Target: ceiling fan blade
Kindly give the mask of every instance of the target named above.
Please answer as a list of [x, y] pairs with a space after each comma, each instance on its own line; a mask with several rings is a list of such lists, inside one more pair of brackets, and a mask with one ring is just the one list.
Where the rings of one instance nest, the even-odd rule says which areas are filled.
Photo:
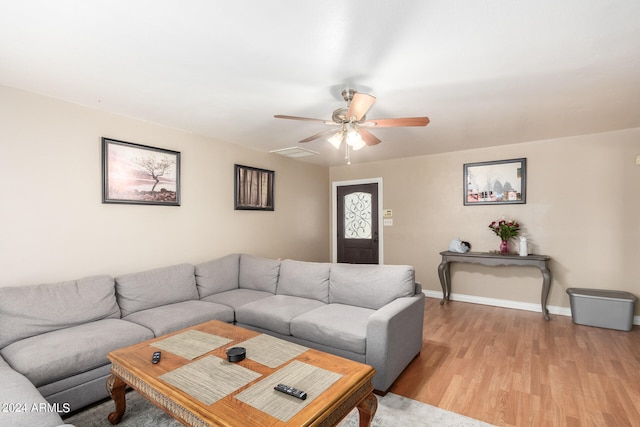
[[374, 96], [368, 94], [356, 93], [353, 97], [346, 115], [348, 119], [355, 117], [355, 121], [360, 121], [366, 114], [371, 107], [372, 107], [376, 100]]
[[283, 115], [274, 115], [274, 118], [285, 119], [295, 120], [306, 121], [313, 121], [325, 123], [333, 123], [332, 121], [328, 121], [323, 119], [310, 118], [293, 116]]
[[328, 136], [336, 133], [336, 129], [328, 129], [304, 139], [299, 141], [301, 143], [306, 143], [324, 136]]
[[368, 146], [376, 145], [381, 142], [381, 140], [377, 138], [377, 137], [367, 130], [363, 128], [359, 128], [358, 130], [362, 138]]
[[426, 126], [430, 121], [428, 117], [414, 117], [412, 118], [402, 118], [380, 119], [374, 119], [368, 120], [360, 126], [386, 127], [392, 127], [415, 126]]

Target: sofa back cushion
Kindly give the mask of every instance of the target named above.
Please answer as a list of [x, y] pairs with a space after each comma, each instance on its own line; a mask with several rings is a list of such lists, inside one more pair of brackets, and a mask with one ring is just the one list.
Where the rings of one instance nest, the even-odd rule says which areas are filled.
[[314, 299], [325, 303], [329, 303], [329, 280], [330, 264], [324, 263], [307, 262], [291, 260], [285, 260], [281, 262], [280, 271], [277, 288], [277, 294], [302, 297], [310, 299]]
[[0, 288], [0, 348], [25, 338], [106, 318], [120, 318], [121, 313], [116, 301], [114, 279], [106, 275], [99, 275], [76, 280], [30, 286]]
[[168, 304], [190, 300], [198, 299], [198, 293], [196, 285], [193, 264], [180, 264], [172, 266], [119, 276], [115, 278], [117, 298], [123, 317], [135, 312]]
[[238, 288], [240, 256], [239, 254], [232, 254], [220, 258], [196, 265], [195, 268], [195, 275], [197, 287], [200, 299], [215, 294], [231, 290]]
[[368, 265], [346, 264], [332, 264], [330, 274], [329, 302], [358, 306], [373, 309], [377, 309], [400, 297], [413, 296], [415, 291], [415, 272], [413, 266], [399, 265]]
[[281, 261], [251, 256], [253, 255], [242, 254], [240, 258], [239, 285], [240, 288], [250, 289], [267, 292], [275, 294], [276, 292], [280, 266]]

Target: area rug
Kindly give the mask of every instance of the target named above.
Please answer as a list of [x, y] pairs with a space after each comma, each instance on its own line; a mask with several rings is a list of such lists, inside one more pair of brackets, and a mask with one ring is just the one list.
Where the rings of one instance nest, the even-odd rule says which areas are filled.
[[[489, 424], [391, 393], [387, 393], [384, 397], [376, 396], [378, 400], [378, 408], [372, 423], [372, 427], [422, 426], [429, 427], [491, 427]], [[129, 391], [127, 395], [127, 409], [119, 427], [182, 427], [183, 425], [155, 406], [134, 391]], [[114, 405], [110, 399], [64, 419], [66, 423], [79, 427], [103, 427], [111, 426], [107, 419], [107, 415], [114, 410]], [[342, 427], [357, 427], [359, 423], [359, 416], [357, 410], [353, 410], [338, 426]]]

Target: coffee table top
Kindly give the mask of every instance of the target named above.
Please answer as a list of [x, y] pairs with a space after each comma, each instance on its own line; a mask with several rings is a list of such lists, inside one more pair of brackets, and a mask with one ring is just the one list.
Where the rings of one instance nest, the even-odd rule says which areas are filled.
[[[335, 424], [373, 390], [371, 383], [375, 370], [370, 366], [298, 345], [220, 321], [211, 321], [112, 352], [107, 356], [112, 363], [112, 372], [157, 405], [188, 425], [252, 425], [297, 426]], [[272, 390], [280, 382], [306, 391], [309, 397], [303, 401]], [[230, 363], [226, 357], [226, 348], [241, 346], [247, 348], [247, 357], [240, 362]], [[150, 360], [155, 351], [163, 351], [160, 363], [153, 365]]]

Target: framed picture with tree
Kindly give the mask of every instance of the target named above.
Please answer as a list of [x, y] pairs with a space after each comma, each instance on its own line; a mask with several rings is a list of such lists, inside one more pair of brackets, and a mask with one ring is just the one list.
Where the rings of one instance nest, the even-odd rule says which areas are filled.
[[102, 180], [103, 184], [102, 197], [102, 203], [138, 204], [180, 206], [180, 152], [121, 141], [102, 137]]

